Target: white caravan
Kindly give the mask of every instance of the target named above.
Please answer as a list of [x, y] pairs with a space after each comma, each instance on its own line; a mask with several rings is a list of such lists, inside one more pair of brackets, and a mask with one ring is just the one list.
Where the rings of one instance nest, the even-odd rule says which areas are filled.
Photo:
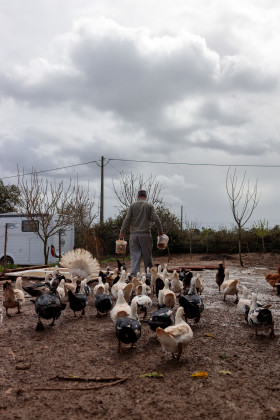
[[[43, 242], [37, 234], [39, 223], [35, 225], [28, 221], [26, 217], [12, 213], [7, 213], [3, 214], [0, 214], [0, 265], [3, 265], [4, 259], [5, 233], [7, 223], [6, 261], [10, 264], [25, 265], [44, 265], [45, 263], [44, 259]], [[74, 226], [72, 225], [68, 228], [61, 231], [61, 254], [63, 254], [74, 248]], [[57, 263], [59, 260], [59, 233], [49, 237], [47, 247], [49, 250], [48, 259], [48, 263]], [[53, 219], [55, 221], [55, 215]]]

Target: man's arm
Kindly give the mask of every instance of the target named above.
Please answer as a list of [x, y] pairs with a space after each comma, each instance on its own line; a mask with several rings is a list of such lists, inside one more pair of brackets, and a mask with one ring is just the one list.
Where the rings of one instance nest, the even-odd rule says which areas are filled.
[[162, 226], [160, 220], [155, 211], [154, 207], [152, 207], [152, 209], [151, 216], [153, 220], [154, 220], [157, 227], [158, 233], [159, 237], [160, 236], [164, 233], [163, 232]]
[[122, 224], [122, 225], [119, 236], [120, 239], [124, 239], [124, 234], [126, 230], [128, 230], [130, 223], [132, 214], [131, 205], [128, 210], [125, 218]]

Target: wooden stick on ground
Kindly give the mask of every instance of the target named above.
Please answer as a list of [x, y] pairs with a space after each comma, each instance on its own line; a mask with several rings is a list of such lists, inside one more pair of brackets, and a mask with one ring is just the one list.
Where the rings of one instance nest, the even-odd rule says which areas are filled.
[[58, 388], [42, 387], [22, 388], [18, 391], [81, 391], [94, 390], [99, 389], [104, 387], [113, 386], [124, 382], [129, 378], [122, 378], [113, 382], [102, 384], [97, 386], [87, 387], [80, 387], [62, 388]]
[[113, 377], [103, 378], [99, 377], [91, 378], [85, 378], [78, 376], [71, 375], [67, 376], [62, 376], [58, 375], [49, 379], [50, 380], [70, 381], [90, 382], [109, 382], [116, 381], [124, 379], [128, 379], [127, 378], [117, 377]]

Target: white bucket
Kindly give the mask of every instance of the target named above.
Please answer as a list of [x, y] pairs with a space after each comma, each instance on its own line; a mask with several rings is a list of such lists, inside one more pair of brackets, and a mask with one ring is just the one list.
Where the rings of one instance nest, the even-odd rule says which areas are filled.
[[157, 248], [162, 250], [166, 249], [169, 239], [167, 235], [163, 234], [164, 235], [158, 236], [157, 241]]
[[118, 254], [125, 254], [126, 252], [127, 241], [121, 240], [117, 240], [116, 243], [115, 253]]

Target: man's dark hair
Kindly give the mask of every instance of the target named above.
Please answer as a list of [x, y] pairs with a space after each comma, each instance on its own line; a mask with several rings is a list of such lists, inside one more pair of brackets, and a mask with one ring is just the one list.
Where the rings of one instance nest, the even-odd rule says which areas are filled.
[[139, 190], [138, 193], [138, 197], [147, 197], [147, 194], [145, 190]]

